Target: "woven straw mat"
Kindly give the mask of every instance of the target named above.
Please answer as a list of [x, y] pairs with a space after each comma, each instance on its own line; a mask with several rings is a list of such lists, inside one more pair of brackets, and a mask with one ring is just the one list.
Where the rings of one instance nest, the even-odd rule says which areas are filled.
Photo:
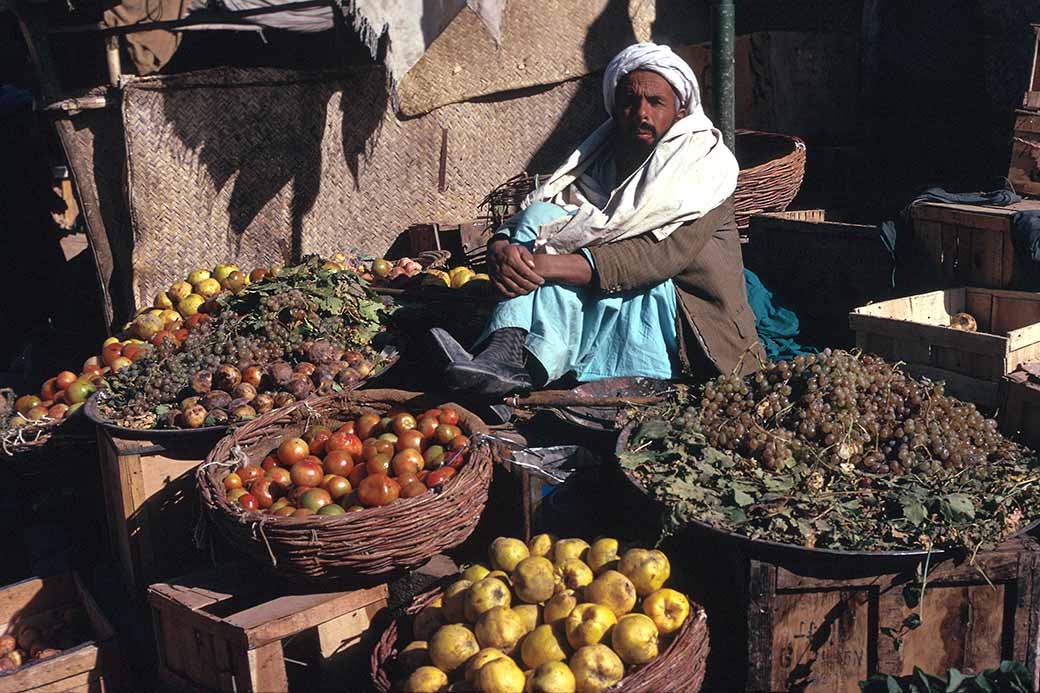
[[[392, 111], [385, 89], [385, 72], [375, 67], [331, 74], [270, 70], [217, 70], [136, 80], [126, 88], [123, 111], [127, 156], [128, 196], [133, 229], [134, 293], [141, 305], [193, 269], [233, 259], [245, 268], [289, 261], [306, 253], [345, 251], [382, 253], [408, 224], [426, 221], [458, 221], [475, 218], [480, 200], [498, 183], [523, 170], [552, 170], [602, 118], [597, 79], [571, 81], [512, 98], [447, 106], [419, 119], [399, 120]], [[443, 130], [447, 131], [443, 192], [439, 188]]]
[[423, 56], [399, 82], [398, 91], [401, 112], [410, 116], [429, 112], [437, 107], [486, 95], [535, 86], [552, 84], [590, 74], [601, 69], [623, 48], [638, 41], [652, 40], [677, 47], [708, 39], [707, 6], [680, 0], [509, 0], [503, 20], [501, 45], [496, 45], [474, 13], [464, 8], [427, 49]]

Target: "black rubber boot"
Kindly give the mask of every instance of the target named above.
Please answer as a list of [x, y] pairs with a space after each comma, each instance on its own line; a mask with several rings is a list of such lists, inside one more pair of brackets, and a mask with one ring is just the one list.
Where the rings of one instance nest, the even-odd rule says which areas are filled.
[[468, 363], [474, 359], [473, 355], [461, 346], [450, 333], [441, 328], [431, 328], [430, 333], [435, 343], [443, 353], [447, 361], [449, 366], [456, 363]]
[[533, 385], [530, 375], [524, 365], [524, 344], [527, 332], [519, 328], [503, 328], [492, 333], [487, 346], [480, 354], [467, 361], [463, 356], [469, 354], [460, 348], [450, 350], [442, 345], [452, 362], [445, 371], [445, 377], [449, 386], [456, 390], [486, 397], [500, 397], [518, 391], [531, 389]]

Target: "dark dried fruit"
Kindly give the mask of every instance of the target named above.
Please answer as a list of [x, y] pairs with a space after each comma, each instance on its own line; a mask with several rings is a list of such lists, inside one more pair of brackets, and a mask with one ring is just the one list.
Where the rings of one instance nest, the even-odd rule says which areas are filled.
[[207, 415], [207, 411], [204, 406], [197, 404], [188, 408], [182, 412], [179, 421], [182, 428], [194, 429], [203, 426]]
[[226, 391], [230, 391], [241, 382], [241, 373], [236, 367], [230, 364], [222, 364], [217, 370], [214, 375], [214, 387]]
[[274, 406], [274, 396], [268, 393], [261, 393], [250, 403], [259, 414], [264, 414], [273, 410]]
[[213, 372], [207, 369], [199, 371], [193, 376], [191, 386], [194, 392], [201, 395], [205, 394], [211, 390], [213, 381]]
[[255, 399], [258, 393], [255, 387], [251, 384], [242, 382], [236, 385], [232, 392], [232, 396], [236, 399], [243, 399], [247, 403]]
[[222, 390], [212, 390], [202, 399], [202, 404], [208, 409], [226, 409], [230, 406], [232, 399], [231, 395], [227, 392]]

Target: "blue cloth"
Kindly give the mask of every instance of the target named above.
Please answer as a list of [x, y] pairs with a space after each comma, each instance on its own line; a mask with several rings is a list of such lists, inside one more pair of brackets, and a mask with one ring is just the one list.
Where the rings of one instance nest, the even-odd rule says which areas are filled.
[[799, 320], [795, 313], [775, 302], [772, 294], [752, 271], [745, 269], [744, 274], [749, 304], [756, 316], [756, 331], [770, 361], [788, 360], [802, 354], [815, 353], [815, 349], [802, 346], [795, 340], [799, 333]]
[[[572, 371], [580, 382], [610, 377], [640, 376], [662, 379], [672, 378], [678, 371], [677, 355], [676, 308], [677, 296], [671, 279], [651, 288], [606, 296], [587, 289], [547, 284], [524, 296], [506, 300], [497, 305], [479, 343], [496, 330], [509, 327], [522, 328], [528, 332], [526, 348], [541, 364], [551, 382]], [[512, 242], [532, 246], [540, 226], [568, 214], [562, 207], [537, 201], [512, 220], [509, 227]]]

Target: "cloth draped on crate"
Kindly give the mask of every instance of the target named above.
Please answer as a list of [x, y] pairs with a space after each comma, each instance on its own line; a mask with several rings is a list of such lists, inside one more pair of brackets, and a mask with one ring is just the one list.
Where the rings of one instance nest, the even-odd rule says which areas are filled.
[[[1021, 282], [1020, 288], [1034, 291], [1040, 289], [1040, 212], [1032, 211], [1022, 211], [1012, 217], [1012, 241], [1015, 253], [1029, 270]], [[1004, 189], [986, 192], [951, 193], [942, 188], [934, 187], [924, 191], [908, 205], [902, 216], [905, 221], [909, 209], [919, 202], [930, 202], [1003, 207], [1021, 202], [1023, 198], [1012, 191]], [[895, 221], [883, 224], [887, 236], [890, 228], [894, 240], [896, 229]]]
[[[1021, 202], [1023, 198], [1012, 191], [1004, 189], [987, 192], [954, 193], [938, 187], [933, 187], [925, 190], [912, 201], [901, 213], [899, 219], [884, 222], [881, 226], [886, 243], [892, 249], [896, 248], [896, 241], [899, 236], [899, 227], [906, 228], [909, 224], [909, 210], [918, 203], [925, 202], [1003, 207]], [[1015, 214], [1012, 218], [1012, 241], [1015, 254], [1029, 270], [1026, 277], [1021, 281], [1021, 288], [1028, 290], [1040, 290], [1040, 212], [1025, 211]]]
[[800, 327], [798, 316], [791, 310], [779, 302], [753, 271], [744, 268], [744, 274], [749, 304], [755, 314], [758, 336], [770, 361], [787, 360], [803, 354], [816, 353], [817, 349], [799, 344], [797, 340]]

